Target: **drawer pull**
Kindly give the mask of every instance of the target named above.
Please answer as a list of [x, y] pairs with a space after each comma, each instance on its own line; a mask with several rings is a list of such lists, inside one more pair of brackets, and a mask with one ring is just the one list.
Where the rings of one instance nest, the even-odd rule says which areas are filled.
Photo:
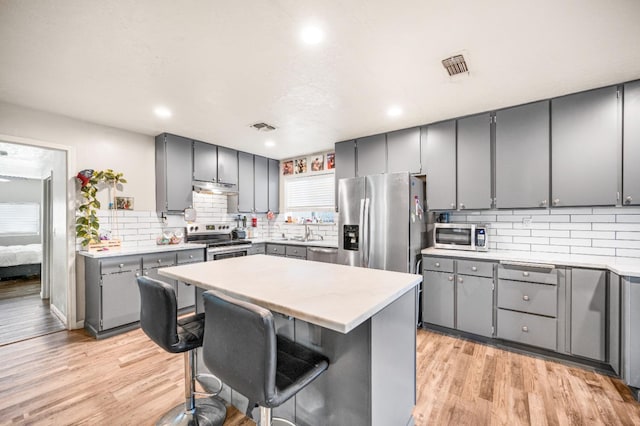
[[472, 265], [471, 270], [475, 272], [476, 270], [477, 272], [477, 267], [475, 266], [473, 266]]
[[136, 277], [140, 277], [140, 273], [138, 272], [136, 272], [135, 275]]
[[158, 264], [161, 264], [163, 262], [161, 261], [163, 260], [159, 259], [157, 260]]
[[461, 277], [459, 277], [458, 280], [459, 283], [463, 283], [463, 278]]
[[120, 267], [118, 268], [123, 268], [124, 267], [124, 263], [123, 265], [122, 263], [118, 265]]
[[527, 326], [522, 326], [522, 330], [523, 332], [527, 332], [529, 331]]
[[530, 273], [528, 272], [523, 272], [523, 276], [525, 277], [529, 277]]
[[454, 277], [453, 276], [449, 276], [448, 279], [449, 281], [453, 281]]
[[192, 259], [195, 257], [193, 255], [189, 255], [189, 258]]
[[523, 298], [524, 301], [529, 301], [530, 299], [528, 295], [524, 295]]
[[436, 262], [435, 265], [435, 267], [440, 267], [440, 263], [438, 262]]
[[147, 276], [150, 274], [148, 272], [144, 272], [144, 275]]

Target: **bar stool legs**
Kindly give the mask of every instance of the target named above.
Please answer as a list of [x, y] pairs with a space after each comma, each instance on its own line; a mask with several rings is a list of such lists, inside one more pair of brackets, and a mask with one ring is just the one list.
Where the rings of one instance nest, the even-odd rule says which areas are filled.
[[185, 382], [185, 403], [175, 407], [165, 414], [155, 425], [176, 425], [193, 426], [197, 425], [218, 426], [222, 426], [226, 416], [226, 407], [224, 403], [217, 398], [210, 398], [196, 399], [195, 381], [196, 374], [195, 349], [184, 352]]

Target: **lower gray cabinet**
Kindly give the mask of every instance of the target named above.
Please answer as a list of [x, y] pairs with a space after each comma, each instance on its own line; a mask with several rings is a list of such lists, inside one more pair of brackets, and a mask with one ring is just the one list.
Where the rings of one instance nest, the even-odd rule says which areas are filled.
[[116, 258], [106, 260], [101, 264], [100, 287], [100, 293], [99, 320], [97, 326], [98, 331], [112, 328], [139, 321], [140, 303], [140, 297], [136, 282], [136, 278], [140, 275], [140, 257], [126, 259]]
[[[177, 299], [177, 305], [178, 309], [183, 309], [189, 307], [195, 307], [195, 287], [189, 284], [179, 281], [178, 280], [176, 285]], [[177, 264], [179, 265], [203, 262], [205, 259], [205, 252], [201, 249], [195, 249], [193, 250], [187, 250], [177, 253]]]
[[637, 332], [637, 328], [640, 323], [640, 278], [623, 277], [621, 291], [621, 358], [622, 362], [621, 369], [621, 375], [625, 383], [636, 388], [640, 388], [640, 333]]
[[285, 256], [286, 254], [286, 250], [284, 245], [278, 244], [266, 244], [266, 254], [268, 255], [281, 256]]
[[306, 259], [306, 247], [301, 245], [290, 245], [274, 244], [266, 243], [266, 254], [270, 255], [293, 258]]
[[252, 247], [247, 250], [247, 255], [266, 254], [266, 245], [263, 243], [260, 243], [256, 244], [252, 244]]
[[601, 361], [606, 361], [607, 287], [607, 272], [602, 270], [584, 269], [573, 268], [571, 272], [571, 281], [570, 304], [571, 308], [570, 323], [570, 343], [570, 354]]
[[424, 271], [423, 275], [422, 308], [422, 321], [428, 323], [450, 328], [455, 328], [454, 317], [454, 291], [455, 285], [453, 272], [446, 272]]
[[456, 289], [456, 299], [457, 329], [467, 332], [489, 337], [493, 335], [493, 278], [480, 277], [474, 276], [458, 275]]

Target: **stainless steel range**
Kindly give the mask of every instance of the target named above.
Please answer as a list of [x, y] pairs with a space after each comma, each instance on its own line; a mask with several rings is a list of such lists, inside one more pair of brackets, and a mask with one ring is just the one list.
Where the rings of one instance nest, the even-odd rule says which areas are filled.
[[186, 226], [186, 242], [207, 244], [207, 261], [217, 260], [234, 257], [246, 256], [248, 251], [251, 247], [251, 242], [244, 240], [232, 240], [232, 226], [224, 223], [193, 223]]

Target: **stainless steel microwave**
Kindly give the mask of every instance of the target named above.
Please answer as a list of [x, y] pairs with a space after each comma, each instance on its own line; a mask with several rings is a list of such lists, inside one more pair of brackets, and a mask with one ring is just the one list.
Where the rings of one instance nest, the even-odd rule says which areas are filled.
[[487, 251], [489, 243], [488, 230], [487, 226], [475, 224], [449, 223], [435, 223], [434, 234], [434, 247], [439, 248], [478, 251]]

